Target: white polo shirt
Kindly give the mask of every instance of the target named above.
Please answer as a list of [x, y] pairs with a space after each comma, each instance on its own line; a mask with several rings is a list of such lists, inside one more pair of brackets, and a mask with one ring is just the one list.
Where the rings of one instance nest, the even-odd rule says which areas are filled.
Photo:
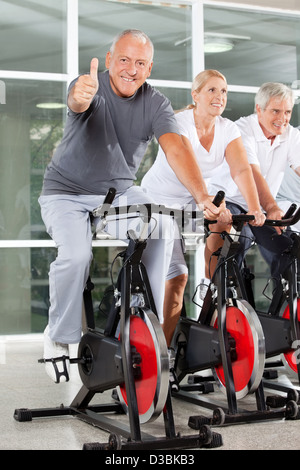
[[[266, 138], [258, 122], [258, 118], [255, 113], [249, 116], [240, 118], [236, 123], [240, 129], [244, 145], [246, 149], [249, 163], [259, 165], [262, 174], [265, 179], [274, 198], [276, 197], [282, 181], [287, 164], [295, 168], [300, 166], [300, 134], [297, 129], [289, 125], [285, 133], [276, 137], [272, 145], [270, 140]], [[231, 177], [229, 168], [226, 162], [221, 166], [223, 167], [210, 179], [209, 190], [210, 194], [214, 194], [219, 190], [225, 191], [227, 201], [235, 203], [248, 210], [247, 205], [237, 186]]]

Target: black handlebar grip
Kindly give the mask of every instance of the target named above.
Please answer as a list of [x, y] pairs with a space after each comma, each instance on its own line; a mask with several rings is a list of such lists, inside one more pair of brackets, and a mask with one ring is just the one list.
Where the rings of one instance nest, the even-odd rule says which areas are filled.
[[93, 211], [93, 215], [96, 217], [100, 217], [105, 218], [107, 215], [111, 205], [115, 197], [116, 193], [116, 189], [114, 188], [110, 188], [106, 194], [106, 195], [102, 204], [98, 208]]
[[103, 202], [103, 204], [112, 204], [113, 201], [115, 197], [116, 191], [116, 189], [114, 188], [110, 188], [107, 193]]
[[213, 200], [214, 201], [212, 201], [215, 206], [219, 207], [221, 203], [224, 199], [225, 195], [225, 192], [221, 190], [215, 195], [215, 196]]
[[233, 222], [247, 222], [253, 220], [255, 220], [255, 216], [254, 215], [242, 214], [232, 214], [232, 218]]
[[294, 202], [288, 209], [284, 216], [282, 218], [283, 220], [288, 219], [292, 216], [295, 211], [297, 207], [297, 206]]

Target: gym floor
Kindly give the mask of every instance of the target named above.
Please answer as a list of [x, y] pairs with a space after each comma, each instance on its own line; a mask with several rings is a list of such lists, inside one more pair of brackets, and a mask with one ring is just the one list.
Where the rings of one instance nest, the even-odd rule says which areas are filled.
[[[38, 360], [42, 355], [42, 337], [33, 335], [28, 337], [0, 337], [0, 405], [1, 409], [0, 430], [0, 450], [82, 450], [84, 444], [94, 442], [107, 443], [109, 434], [74, 417], [36, 418], [28, 422], [19, 422], [14, 419], [14, 410], [21, 408], [35, 408], [58, 407], [62, 404], [69, 405], [81, 387], [81, 384], [76, 365], [71, 365], [71, 378], [68, 383], [54, 384], [45, 373], [43, 364], [39, 364]], [[229, 425], [213, 427], [213, 431], [222, 435], [223, 446], [214, 449], [199, 449], [199, 452], [211, 452], [223, 450], [300, 450], [300, 420], [288, 420], [279, 418], [248, 424]], [[196, 415], [212, 416], [211, 410], [174, 398], [172, 399], [176, 432], [180, 432], [182, 436], [194, 434], [198, 432], [188, 427], [188, 417]], [[164, 428], [163, 419], [160, 415], [155, 421], [143, 425], [141, 430], [156, 437], [164, 435]], [[238, 406], [242, 408], [252, 410], [256, 408], [254, 395], [249, 395], [238, 402]], [[91, 403], [112, 403], [111, 390], [97, 395], [97, 399]], [[292, 378], [286, 375], [286, 370], [279, 370], [278, 382], [291, 385]], [[221, 406], [225, 404], [223, 393], [216, 389], [212, 396]], [[276, 393], [265, 390], [266, 395]], [[121, 415], [120, 422], [128, 417]]]

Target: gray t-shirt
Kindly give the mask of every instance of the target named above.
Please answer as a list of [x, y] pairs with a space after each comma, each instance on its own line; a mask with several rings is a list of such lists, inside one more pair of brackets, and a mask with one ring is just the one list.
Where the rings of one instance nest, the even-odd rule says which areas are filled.
[[[69, 110], [63, 137], [45, 173], [42, 194], [47, 195], [63, 193], [74, 194], [105, 194], [110, 187], [115, 187], [117, 191], [124, 191], [132, 185], [136, 174], [147, 147], [154, 135], [157, 139], [165, 133], [175, 133], [180, 134], [170, 102], [167, 98], [148, 84], [144, 83], [131, 98], [122, 98], [116, 95], [111, 89], [108, 71], [99, 74], [99, 88], [88, 110], [83, 113], [75, 113]], [[71, 88], [75, 81], [70, 84]]]

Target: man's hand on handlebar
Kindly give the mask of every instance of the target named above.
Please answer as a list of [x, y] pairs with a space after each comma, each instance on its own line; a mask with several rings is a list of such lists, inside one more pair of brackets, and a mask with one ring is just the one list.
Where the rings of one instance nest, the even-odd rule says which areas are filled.
[[265, 214], [261, 211], [255, 211], [257, 210], [251, 211], [251, 210], [247, 212], [247, 215], [252, 215], [256, 218], [252, 221], [249, 221], [249, 225], [250, 224], [254, 226], [260, 226], [264, 225], [266, 218]]
[[[267, 219], [278, 220], [282, 220], [285, 214], [284, 213], [279, 207], [274, 206], [271, 210], [267, 211]], [[279, 235], [283, 233], [282, 232], [287, 228], [284, 226], [274, 226], [274, 228]]]

